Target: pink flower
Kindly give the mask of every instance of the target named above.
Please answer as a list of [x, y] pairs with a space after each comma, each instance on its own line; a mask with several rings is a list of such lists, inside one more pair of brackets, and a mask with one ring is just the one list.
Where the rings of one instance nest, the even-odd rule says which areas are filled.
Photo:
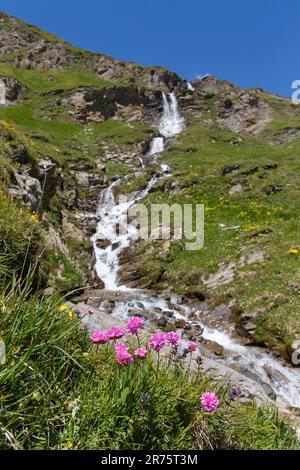
[[135, 316], [135, 317], [130, 318], [127, 323], [127, 330], [132, 334], [137, 334], [138, 330], [143, 326], [144, 322], [144, 320], [140, 317]]
[[144, 348], [137, 348], [134, 353], [135, 357], [137, 357], [139, 359], [143, 359], [145, 358], [147, 354], [147, 350]]
[[126, 344], [124, 343], [116, 343], [114, 347], [114, 348], [116, 352], [123, 351], [127, 351], [128, 353], [128, 348]]
[[153, 350], [158, 351], [166, 344], [166, 334], [165, 334], [161, 332], [157, 332], [150, 337], [150, 345]]
[[190, 342], [188, 345], [188, 351], [193, 352], [197, 351], [198, 350], [198, 346], [197, 343], [193, 342]]
[[109, 340], [109, 338], [107, 334], [106, 333], [99, 330], [97, 330], [91, 333], [93, 334], [90, 335], [90, 339], [93, 343], [98, 344], [104, 344], [108, 342]]
[[211, 392], [206, 392], [201, 395], [200, 400], [201, 406], [204, 411], [210, 412], [214, 412], [219, 406], [219, 400], [215, 393]]
[[114, 340], [119, 339], [123, 337], [125, 333], [120, 327], [114, 326], [108, 329], [107, 333], [110, 340]]
[[124, 366], [130, 364], [133, 360], [133, 356], [128, 352], [128, 348], [124, 343], [120, 343], [115, 345], [116, 356], [116, 360], [119, 365]]
[[173, 346], [177, 346], [179, 344], [181, 337], [179, 333], [171, 331], [166, 334], [166, 341]]

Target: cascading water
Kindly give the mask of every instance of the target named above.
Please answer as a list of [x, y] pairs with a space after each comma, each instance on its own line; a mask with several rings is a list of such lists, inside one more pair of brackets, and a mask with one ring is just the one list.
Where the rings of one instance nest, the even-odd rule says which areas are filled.
[[163, 92], [163, 116], [159, 128], [160, 132], [164, 137], [168, 138], [180, 133], [184, 128], [184, 120], [180, 114], [178, 107], [178, 103], [176, 97], [174, 93], [170, 93], [167, 95]]
[[[145, 197], [160, 178], [165, 176], [170, 170], [169, 165], [161, 164], [162, 174], [151, 179], [146, 188], [131, 199], [121, 204], [116, 204], [113, 189], [121, 180], [115, 182], [101, 193], [97, 215], [99, 221], [96, 234], [92, 237], [96, 259], [96, 272], [104, 283], [106, 290], [117, 292], [123, 295], [115, 303], [112, 315], [125, 319], [132, 312], [159, 312], [158, 315], [165, 315], [174, 319], [187, 319], [191, 309], [179, 302], [177, 298], [173, 297], [168, 301], [158, 294], [130, 288], [118, 284], [119, 257], [124, 248], [129, 246], [133, 237], [136, 233], [136, 228], [127, 223], [127, 211], [136, 203]], [[299, 372], [280, 363], [269, 354], [256, 347], [248, 347], [242, 346], [227, 333], [202, 325], [200, 313], [199, 319], [190, 323], [203, 328], [203, 338], [217, 343], [223, 347], [225, 352], [224, 358], [215, 359], [215, 363], [226, 367], [233, 371], [239, 371], [246, 376], [250, 375], [254, 383], [268, 386], [276, 395], [278, 405], [300, 408], [300, 377]], [[174, 94], [170, 94], [168, 98], [163, 93], [164, 111], [160, 126], [161, 135], [168, 137], [178, 134], [184, 128], [184, 122], [179, 112], [176, 98]], [[162, 151], [164, 144], [163, 138], [154, 138], [149, 152], [153, 155]]]
[[150, 156], [159, 153], [163, 152], [164, 148], [164, 142], [163, 137], [156, 137], [152, 140], [149, 153]]

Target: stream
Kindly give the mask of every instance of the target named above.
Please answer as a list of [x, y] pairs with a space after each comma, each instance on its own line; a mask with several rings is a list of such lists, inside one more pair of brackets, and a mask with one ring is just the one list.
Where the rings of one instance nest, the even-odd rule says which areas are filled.
[[[127, 211], [135, 204], [144, 198], [157, 183], [159, 179], [168, 176], [171, 170], [168, 165], [161, 163], [161, 170], [159, 174], [151, 178], [145, 189], [139, 192], [126, 202], [116, 203], [113, 188], [124, 180], [120, 179], [114, 182], [100, 194], [97, 216], [98, 223], [96, 232], [92, 238], [96, 260], [95, 268], [98, 276], [103, 282], [108, 295], [115, 296], [116, 300], [113, 308], [112, 315], [125, 320], [133, 312], [156, 312], [158, 317], [165, 316], [173, 320], [183, 319], [188, 322], [187, 316], [191, 313], [195, 313], [197, 320], [189, 321], [194, 325], [203, 329], [202, 337], [206, 340], [213, 341], [224, 348], [224, 357], [214, 358], [214, 363], [225, 370], [243, 375], [252, 381], [261, 390], [267, 390], [266, 395], [272, 397], [280, 407], [289, 408], [300, 408], [300, 371], [283, 364], [269, 353], [257, 347], [244, 346], [234, 337], [223, 331], [211, 328], [201, 322], [201, 313], [183, 304], [179, 296], [132, 288], [118, 284], [119, 259], [123, 250], [129, 246], [136, 233], [136, 228], [127, 222]], [[161, 153], [164, 149], [166, 140], [179, 134], [184, 129], [185, 123], [180, 113], [175, 93], [163, 94], [163, 114], [159, 127], [160, 136], [153, 139], [149, 152], [148, 157]]]

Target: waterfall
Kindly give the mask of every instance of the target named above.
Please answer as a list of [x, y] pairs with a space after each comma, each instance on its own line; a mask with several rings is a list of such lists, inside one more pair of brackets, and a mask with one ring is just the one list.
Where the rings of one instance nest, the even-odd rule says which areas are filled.
[[151, 143], [149, 155], [151, 156], [152, 155], [163, 152], [164, 148], [164, 142], [163, 137], [157, 137], [153, 139]]
[[167, 138], [174, 136], [180, 133], [184, 128], [184, 120], [181, 116], [178, 108], [178, 104], [177, 99], [174, 93], [169, 93], [167, 96], [163, 91], [163, 116], [159, 128], [162, 135]]
[[[203, 328], [203, 339], [213, 341], [224, 347], [225, 354], [223, 358], [215, 359], [216, 364], [234, 372], [240, 372], [242, 376], [250, 378], [255, 391], [260, 390], [265, 386], [275, 392], [277, 404], [284, 406], [300, 407], [300, 390], [299, 371], [286, 366], [277, 360], [270, 354], [256, 347], [247, 347], [242, 345], [227, 332], [205, 326], [201, 319], [201, 312], [195, 312], [197, 320], [188, 320], [189, 313], [193, 311], [174, 296], [168, 301], [160, 294], [127, 287], [118, 283], [119, 258], [123, 250], [129, 246], [136, 232], [136, 228], [127, 221], [127, 213], [129, 208], [145, 197], [161, 177], [165, 177], [171, 171], [167, 164], [161, 163], [162, 173], [151, 178], [144, 190], [134, 194], [132, 198], [120, 204], [116, 203], [112, 188], [123, 180], [117, 180], [100, 194], [97, 216], [99, 222], [95, 233], [92, 238], [96, 260], [95, 268], [99, 277], [104, 283], [106, 289], [123, 293], [114, 303], [112, 315], [125, 319], [133, 312], [149, 312], [153, 314], [157, 311], [157, 318], [165, 314], [170, 318], [181, 319]], [[164, 112], [161, 122], [160, 129], [163, 136], [169, 137], [178, 133], [183, 129], [184, 123], [180, 115], [175, 95], [171, 93], [168, 97], [163, 93], [164, 105]], [[158, 137], [153, 140], [150, 151], [157, 153], [163, 150], [163, 138]], [[98, 307], [105, 309], [105, 305]]]

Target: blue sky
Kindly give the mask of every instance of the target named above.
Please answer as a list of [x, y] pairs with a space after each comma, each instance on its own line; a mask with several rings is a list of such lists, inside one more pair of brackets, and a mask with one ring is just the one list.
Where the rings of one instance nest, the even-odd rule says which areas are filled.
[[298, 50], [300, 46], [300, 0], [179, 0], [52, 0], [48, 2], [39, 0], [0, 0], [0, 10], [7, 12], [53, 33], [76, 45], [87, 49], [112, 55], [120, 59], [133, 61], [146, 65], [161, 65], [173, 70], [188, 80], [207, 73], [235, 82], [244, 87], [259, 86], [276, 93], [287, 96], [291, 95], [291, 82], [300, 78]]

